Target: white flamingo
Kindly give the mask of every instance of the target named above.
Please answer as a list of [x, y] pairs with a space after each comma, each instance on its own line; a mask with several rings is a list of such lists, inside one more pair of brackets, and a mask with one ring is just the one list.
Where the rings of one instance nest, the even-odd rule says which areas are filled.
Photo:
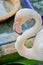
[[[19, 25], [21, 25], [24, 23], [28, 20], [32, 18], [35, 19], [36, 22], [35, 25], [31, 28], [27, 30], [23, 34], [18, 37], [16, 42], [16, 40], [15, 47], [19, 54], [22, 56], [29, 59], [35, 59], [35, 60], [43, 60], [43, 29], [40, 28], [42, 27], [42, 21], [40, 15], [36, 11], [29, 9], [26, 8], [26, 9], [22, 9], [17, 12], [16, 16], [15, 16], [15, 22], [13, 26], [13, 30], [15, 25], [15, 30], [18, 27], [20, 29], [22, 28]], [[32, 48], [26, 48], [24, 44], [27, 39], [27, 38], [29, 38], [33, 35], [39, 30], [41, 31], [37, 34], [36, 38], [35, 37], [34, 43]], [[17, 32], [20, 32], [21, 30], [18, 31], [16, 30]], [[18, 23], [19, 25], [16, 25]], [[41, 29], [41, 30], [40, 30]]]

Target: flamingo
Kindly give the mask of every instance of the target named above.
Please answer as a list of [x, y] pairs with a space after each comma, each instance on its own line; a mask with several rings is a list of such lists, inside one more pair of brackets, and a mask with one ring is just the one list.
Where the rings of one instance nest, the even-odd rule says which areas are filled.
[[[28, 59], [32, 59], [39, 60], [43, 61], [43, 29], [41, 29], [42, 27], [42, 20], [40, 15], [34, 10], [26, 8], [20, 10], [16, 13], [15, 20], [15, 21], [13, 25], [13, 29], [16, 29], [16, 31], [21, 33], [22, 32], [21, 27], [22, 23], [23, 24], [28, 20], [32, 18], [35, 20], [35, 25], [31, 28], [26, 30], [23, 34], [18, 37], [15, 43], [15, 47], [17, 51], [19, 54], [20, 55]], [[34, 35], [38, 30], [39, 32], [37, 34], [33, 44], [32, 48], [27, 48], [24, 44], [27, 39]], [[15, 26], [15, 27], [14, 28], [14, 26]], [[19, 28], [19, 29], [18, 30], [18, 28]]]

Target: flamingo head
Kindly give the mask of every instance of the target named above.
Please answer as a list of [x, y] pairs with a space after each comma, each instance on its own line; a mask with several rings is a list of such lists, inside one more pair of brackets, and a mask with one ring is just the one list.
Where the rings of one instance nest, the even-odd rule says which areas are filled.
[[22, 34], [22, 28], [20, 22], [16, 22], [18, 21], [14, 22], [13, 27], [13, 29], [16, 33], [21, 34]]

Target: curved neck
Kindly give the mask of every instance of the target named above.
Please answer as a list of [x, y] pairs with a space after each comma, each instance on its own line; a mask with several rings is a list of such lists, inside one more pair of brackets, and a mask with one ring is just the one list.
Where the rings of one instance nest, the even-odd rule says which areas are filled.
[[[31, 49], [27, 49], [24, 45], [24, 44], [28, 37], [29, 39], [33, 34], [34, 36], [34, 32], [35, 33], [40, 29], [42, 25], [42, 21], [40, 16], [36, 11], [29, 9], [25, 10], [24, 8], [25, 16], [23, 16], [29, 19], [33, 18], [33, 20], [34, 18], [36, 22], [34, 26], [31, 28], [27, 30], [19, 37], [18, 38], [16, 43], [15, 46], [17, 50], [20, 55], [25, 57], [28, 58], [34, 58], [35, 56], [33, 55], [35, 55], [32, 48]], [[30, 16], [30, 17], [29, 18], [29, 16]]]

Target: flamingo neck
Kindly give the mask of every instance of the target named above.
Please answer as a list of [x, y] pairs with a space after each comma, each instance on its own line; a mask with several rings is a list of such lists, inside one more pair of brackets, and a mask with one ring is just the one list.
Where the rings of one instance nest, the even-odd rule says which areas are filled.
[[[31, 36], [34, 35], [38, 30], [41, 29], [42, 26], [42, 21], [40, 15], [34, 11], [32, 16], [30, 12], [31, 17], [30, 18], [34, 18], [36, 22], [35, 25], [31, 28], [25, 31], [20, 37], [19, 36], [16, 43], [15, 46], [17, 50], [20, 55], [26, 57], [26, 58], [34, 58], [35, 56], [34, 56], [35, 55], [33, 51], [33, 48], [28, 49], [24, 46], [24, 44], [27, 39], [27, 38], [30, 38]], [[36, 13], [36, 16], [34, 15], [34, 13]], [[28, 11], [29, 12], [29, 11]], [[29, 13], [28, 13], [29, 14]]]

